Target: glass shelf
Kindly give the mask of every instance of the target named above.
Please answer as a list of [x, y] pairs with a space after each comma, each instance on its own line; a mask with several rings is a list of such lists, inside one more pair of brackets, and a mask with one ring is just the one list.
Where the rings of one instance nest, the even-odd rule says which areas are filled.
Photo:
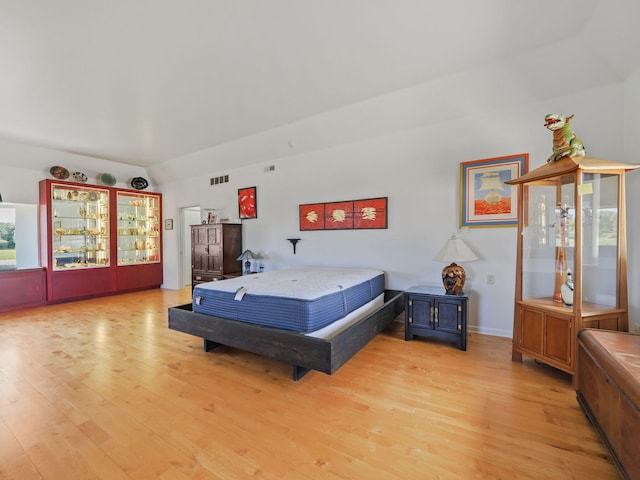
[[118, 265], [131, 265], [136, 264], [159, 263], [161, 258], [160, 245], [160, 223], [161, 219], [160, 206], [160, 200], [158, 196], [129, 192], [117, 192], [117, 235]]
[[93, 268], [108, 267], [110, 263], [109, 247], [110, 243], [109, 232], [109, 192], [105, 189], [57, 184], [52, 184], [51, 219], [53, 270], [63, 270], [83, 268]]

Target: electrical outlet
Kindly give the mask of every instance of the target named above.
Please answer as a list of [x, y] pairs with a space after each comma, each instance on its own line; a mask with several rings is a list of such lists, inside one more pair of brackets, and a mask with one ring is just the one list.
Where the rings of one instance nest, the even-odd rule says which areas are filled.
[[490, 274], [488, 275], [487, 276], [487, 280], [486, 280], [488, 285], [493, 285], [495, 282], [495, 275], [491, 274]]

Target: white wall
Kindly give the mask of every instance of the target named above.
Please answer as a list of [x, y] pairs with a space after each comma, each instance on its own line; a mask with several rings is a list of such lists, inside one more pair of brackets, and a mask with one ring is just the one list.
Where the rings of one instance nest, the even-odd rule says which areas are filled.
[[[451, 233], [459, 231], [459, 165], [464, 161], [529, 152], [531, 156], [530, 170], [543, 164], [551, 150], [551, 134], [543, 126], [545, 113], [575, 113], [573, 127], [586, 144], [590, 156], [619, 159], [623, 156], [623, 134], [618, 125], [601, 122], [601, 118], [622, 119], [623, 85], [615, 85], [562, 96], [544, 102], [515, 104], [474, 111], [472, 104], [466, 107], [470, 113], [459, 119], [429, 124], [386, 135], [384, 133], [350, 143], [295, 155], [295, 151], [279, 158], [267, 158], [263, 163], [222, 171], [202, 171], [190, 178], [163, 184], [165, 217], [177, 217], [178, 208], [198, 204], [205, 208], [221, 209], [230, 217], [237, 216], [236, 192], [239, 187], [257, 186], [258, 219], [244, 221], [244, 247], [262, 253], [266, 270], [299, 265], [331, 265], [376, 267], [387, 271], [387, 288], [404, 289], [414, 284], [440, 285], [440, 272], [443, 265], [431, 259]], [[515, 228], [482, 228], [460, 233], [481, 260], [464, 265], [472, 295], [469, 323], [472, 331], [504, 336], [512, 335], [516, 232]], [[298, 204], [375, 197], [389, 197], [389, 229], [383, 230], [323, 231], [299, 231]], [[178, 239], [175, 231], [165, 232], [165, 287], [178, 288]], [[332, 115], [348, 129], [347, 119], [353, 118], [353, 112], [346, 108]], [[229, 173], [230, 183], [210, 187], [209, 177]], [[429, 108], [421, 103], [420, 88], [416, 88], [414, 108]], [[301, 237], [294, 256], [288, 237]], [[495, 275], [495, 285], [486, 284], [487, 274]], [[275, 165], [275, 171], [265, 174], [266, 165]], [[383, 99], [377, 98], [378, 108], [384, 111]], [[389, 110], [397, 108], [389, 96]], [[410, 98], [411, 90], [402, 93]]]
[[[61, 152], [35, 146], [31, 146], [0, 139], [0, 156], [4, 159], [12, 159], [12, 163], [15, 167], [2, 167], [0, 177], [0, 192], [5, 202], [31, 204], [38, 204], [39, 200], [38, 182], [43, 179], [52, 179], [49, 168], [57, 165], [62, 166], [71, 172], [79, 171], [85, 173], [88, 177], [88, 183], [97, 184], [99, 175], [103, 173], [112, 173], [118, 181], [116, 186], [120, 188], [131, 188], [128, 182], [131, 178], [139, 176], [147, 177], [147, 171], [143, 168], [66, 152]], [[153, 184], [148, 191], [154, 190]]]

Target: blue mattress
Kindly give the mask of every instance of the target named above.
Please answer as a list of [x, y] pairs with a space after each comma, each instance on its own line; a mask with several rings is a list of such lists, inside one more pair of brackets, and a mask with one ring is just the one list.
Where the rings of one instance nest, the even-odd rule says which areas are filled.
[[369, 302], [384, 292], [385, 284], [384, 272], [373, 269], [315, 267], [300, 267], [284, 270], [272, 271], [197, 285], [193, 293], [193, 311], [224, 318], [289, 330], [301, 333], [309, 333], [324, 327], [341, 318]]

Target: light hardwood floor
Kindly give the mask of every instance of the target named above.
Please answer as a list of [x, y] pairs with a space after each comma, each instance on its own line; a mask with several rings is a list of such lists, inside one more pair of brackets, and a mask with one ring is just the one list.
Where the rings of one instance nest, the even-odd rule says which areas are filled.
[[313, 371], [297, 383], [290, 380], [290, 366], [232, 349], [203, 353], [202, 340], [167, 328], [167, 307], [189, 302], [190, 288], [182, 291], [155, 290], [0, 314], [0, 478], [5, 479], [305, 479], [615, 479], [619, 477], [602, 443], [580, 409], [568, 376], [528, 360], [521, 364], [511, 362], [510, 339], [470, 334], [467, 353], [448, 342], [420, 339], [405, 343], [400, 317], [332, 376]]

